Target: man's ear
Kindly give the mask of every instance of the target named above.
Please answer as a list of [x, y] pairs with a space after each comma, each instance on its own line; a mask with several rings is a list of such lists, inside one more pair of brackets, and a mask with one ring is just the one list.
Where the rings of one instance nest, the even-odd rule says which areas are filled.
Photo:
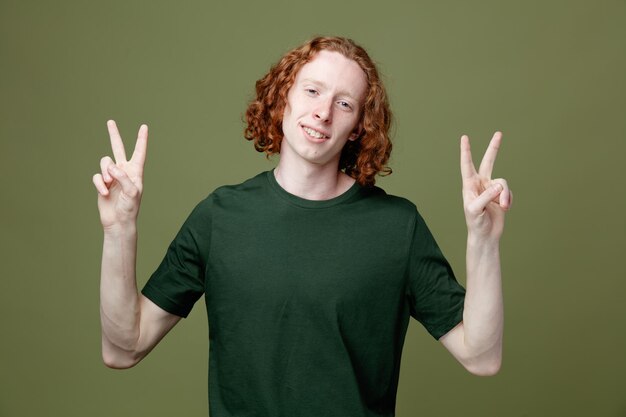
[[362, 129], [361, 126], [358, 126], [350, 135], [348, 138], [348, 140], [353, 141], [357, 140], [361, 134], [362, 133]]

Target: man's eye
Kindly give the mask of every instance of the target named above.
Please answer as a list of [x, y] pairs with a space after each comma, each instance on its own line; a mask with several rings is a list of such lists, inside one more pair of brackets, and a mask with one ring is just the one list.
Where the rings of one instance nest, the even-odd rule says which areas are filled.
[[349, 103], [344, 101], [339, 101], [338, 103], [342, 108], [347, 109], [351, 109], [351, 107]]
[[313, 89], [306, 89], [305, 91], [310, 95], [315, 95], [317, 94], [317, 90]]

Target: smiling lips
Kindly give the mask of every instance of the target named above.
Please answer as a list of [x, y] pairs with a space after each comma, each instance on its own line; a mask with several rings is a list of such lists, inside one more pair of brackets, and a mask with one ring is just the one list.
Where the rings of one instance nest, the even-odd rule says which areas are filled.
[[304, 126], [302, 127], [305, 132], [306, 133], [313, 138], [318, 139], [327, 139], [330, 137], [318, 131], [308, 127]]

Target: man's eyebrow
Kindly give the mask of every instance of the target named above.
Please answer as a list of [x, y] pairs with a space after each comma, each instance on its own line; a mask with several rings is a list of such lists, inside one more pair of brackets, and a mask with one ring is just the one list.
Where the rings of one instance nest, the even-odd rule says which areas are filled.
[[[328, 89], [328, 85], [325, 83], [321, 81], [309, 78], [306, 78], [301, 81], [304, 83], [306, 82], [311, 83], [323, 88], [324, 89]], [[353, 100], [358, 101], [359, 100], [347, 91], [345, 90], [341, 90], [340, 92], [339, 90], [339, 95], [348, 97], [349, 98]]]

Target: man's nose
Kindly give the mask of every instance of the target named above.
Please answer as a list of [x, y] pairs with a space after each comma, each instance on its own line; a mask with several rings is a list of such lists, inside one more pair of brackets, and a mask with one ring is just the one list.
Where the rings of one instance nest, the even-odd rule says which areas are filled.
[[320, 100], [317, 106], [314, 111], [314, 118], [322, 122], [326, 123], [331, 122], [332, 118], [332, 100]]

